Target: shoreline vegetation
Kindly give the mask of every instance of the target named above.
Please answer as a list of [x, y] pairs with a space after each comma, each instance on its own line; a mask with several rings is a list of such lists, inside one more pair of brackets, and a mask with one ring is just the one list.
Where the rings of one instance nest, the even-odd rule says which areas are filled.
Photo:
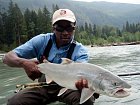
[[109, 46], [118, 46], [131, 45], [135, 45], [140, 44], [140, 41], [135, 41], [137, 42], [127, 42], [117, 43], [113, 43], [100, 45], [91, 45], [91, 47], [95, 47], [98, 46], [102, 47]]
[[[109, 44], [97, 45], [84, 45], [87, 47], [104, 47], [115, 46], [119, 46], [132, 45], [136, 45], [140, 44], [140, 41], [135, 41], [137, 42], [133, 42], [123, 43], [113, 43]], [[0, 51], [0, 60], [1, 62], [2, 58], [5, 54], [6, 53], [8, 52], [6, 51]]]
[[[84, 46], [91, 47], [98, 47], [96, 46], [101, 47], [114, 46], [119, 46], [132, 45], [136, 45], [140, 44], [140, 41], [135, 41], [137, 42], [124, 42], [126, 43], [122, 42], [118, 43], [113, 43], [100, 45], [86, 45]], [[0, 57], [4, 55], [6, 52], [7, 51], [0, 51]]]

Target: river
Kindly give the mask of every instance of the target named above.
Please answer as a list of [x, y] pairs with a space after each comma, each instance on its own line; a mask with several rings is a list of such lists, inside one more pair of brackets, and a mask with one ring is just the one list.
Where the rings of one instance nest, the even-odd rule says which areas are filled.
[[[128, 45], [126, 46], [117, 46], [99, 47], [87, 47], [89, 51], [90, 55], [90, 63], [93, 63], [103, 67], [109, 70], [115, 74], [120, 74], [129, 73], [140, 72], [140, 45]], [[2, 63], [1, 58], [0, 59], [0, 105], [6, 105], [6, 102], [8, 98], [14, 94], [16, 84], [21, 84], [28, 83], [32, 82], [32, 81], [28, 79], [28, 78], [25, 74], [24, 70], [17, 68], [12, 68], [7, 66]], [[139, 105], [140, 101], [140, 75], [136, 75], [134, 76], [130, 76], [120, 77], [122, 78], [129, 83], [132, 87], [130, 91], [130, 96], [123, 98], [114, 98], [103, 95], [100, 95], [99, 99], [96, 100], [95, 105], [135, 105]], [[50, 104], [52, 105], [56, 105], [56, 103], [54, 104]]]

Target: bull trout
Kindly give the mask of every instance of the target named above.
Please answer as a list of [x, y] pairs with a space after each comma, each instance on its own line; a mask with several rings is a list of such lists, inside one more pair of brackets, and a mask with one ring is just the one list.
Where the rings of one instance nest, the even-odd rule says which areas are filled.
[[82, 79], [86, 79], [88, 82], [88, 88], [83, 88], [81, 92], [80, 103], [81, 104], [88, 100], [94, 93], [97, 93], [109, 96], [111, 97], [122, 98], [130, 95], [130, 94], [127, 89], [129, 89], [132, 87], [129, 84], [118, 76], [107, 70], [99, 66], [89, 63], [82, 63], [74, 62], [66, 58], [62, 58], [62, 63], [60, 64], [58, 64], [46, 62], [38, 65], [40, 71], [46, 75], [46, 81], [49, 82], [52, 80], [56, 82], [58, 84], [63, 87], [65, 87], [65, 89], [60, 90], [59, 94], [57, 95], [59, 96], [64, 93], [67, 89], [70, 89], [77, 90], [75, 83], [82, 78]]

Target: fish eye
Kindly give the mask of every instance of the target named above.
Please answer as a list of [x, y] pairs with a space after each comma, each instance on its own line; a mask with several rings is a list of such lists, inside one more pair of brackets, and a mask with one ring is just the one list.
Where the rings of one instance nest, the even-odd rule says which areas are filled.
[[116, 86], [117, 84], [115, 81], [114, 85]]
[[116, 86], [119, 84], [116, 82], [114, 82], [113, 85]]

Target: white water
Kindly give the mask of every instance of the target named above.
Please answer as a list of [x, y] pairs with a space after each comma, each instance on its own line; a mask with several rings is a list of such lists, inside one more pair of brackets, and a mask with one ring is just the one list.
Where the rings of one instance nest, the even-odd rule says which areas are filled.
[[[128, 46], [119, 46], [101, 47], [88, 47], [90, 55], [90, 62], [96, 64], [105, 68], [111, 71], [116, 74], [121, 74], [135, 72], [140, 72], [140, 45], [132, 45]], [[14, 94], [16, 84], [30, 83], [31, 82], [25, 74], [26, 73], [22, 70], [17, 69], [19, 68], [11, 68], [3, 64], [2, 65], [1, 58], [3, 56], [0, 56], [0, 105], [6, 105], [6, 102], [8, 98]], [[130, 96], [123, 98], [113, 98], [106, 96], [102, 95], [96, 100], [95, 105], [135, 105], [139, 105], [140, 101], [140, 75], [138, 75], [134, 76], [122, 77], [124, 79], [131, 85], [132, 85], [131, 94]], [[55, 104], [50, 104], [53, 105], [57, 105], [55, 102]], [[59, 105], [63, 105], [61, 104], [57, 104]]]

